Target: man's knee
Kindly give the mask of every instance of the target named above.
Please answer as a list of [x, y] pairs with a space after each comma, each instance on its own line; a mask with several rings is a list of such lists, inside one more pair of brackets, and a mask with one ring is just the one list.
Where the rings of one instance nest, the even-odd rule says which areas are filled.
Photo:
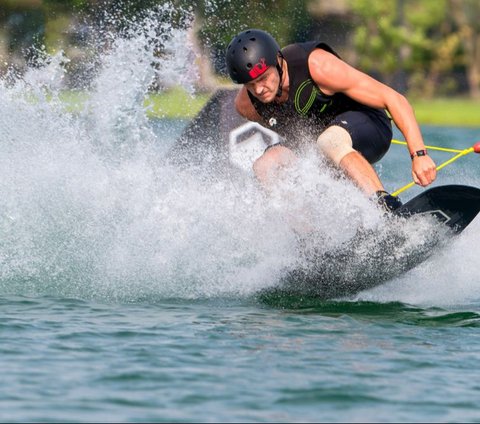
[[288, 167], [294, 164], [296, 160], [295, 154], [289, 149], [280, 145], [276, 145], [266, 150], [264, 154], [254, 162], [253, 167], [254, 173], [259, 180], [265, 182], [273, 178], [277, 177], [279, 172], [283, 169]]
[[342, 159], [348, 154], [355, 151], [353, 147], [352, 139], [349, 133], [342, 127], [334, 125], [326, 129], [317, 139], [317, 144], [321, 152], [328, 158], [336, 164], [339, 165]]

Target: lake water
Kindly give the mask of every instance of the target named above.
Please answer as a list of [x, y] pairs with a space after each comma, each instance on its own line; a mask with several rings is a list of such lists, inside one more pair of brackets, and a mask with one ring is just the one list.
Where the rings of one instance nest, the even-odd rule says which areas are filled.
[[[323, 243], [335, 245], [360, 227], [384, 229], [383, 216], [350, 184], [317, 169], [315, 160], [307, 156], [296, 185], [281, 187], [286, 197], [263, 201], [253, 181], [228, 175], [200, 176], [195, 169], [181, 170], [163, 163], [164, 156], [187, 122], [183, 121], [148, 121], [138, 103], [139, 95], [146, 91], [153, 75], [146, 65], [155, 59], [143, 32], [128, 39], [115, 39], [96, 78], [91, 103], [75, 116], [64, 112], [57, 101], [43, 101], [44, 88], [55, 95], [61, 60], [30, 71], [21, 81], [0, 83], [0, 196], [3, 205], [0, 214], [0, 421], [7, 422], [173, 421], [178, 422], [317, 422], [480, 421], [478, 370], [480, 355], [480, 278], [477, 270], [480, 223], [478, 218], [461, 234], [416, 268], [383, 285], [347, 299], [321, 300], [314, 297], [291, 296], [269, 297], [263, 291], [278, 285], [282, 269], [294, 266], [300, 259], [293, 245], [287, 212], [311, 209], [310, 218], [326, 237]], [[405, 148], [394, 146], [377, 168], [390, 192], [410, 182], [410, 160]], [[467, 148], [480, 138], [480, 129], [423, 127], [426, 143], [446, 147]], [[480, 187], [479, 158], [472, 154], [443, 169], [435, 184], [466, 184]], [[176, 35], [160, 66], [189, 63], [175, 54]], [[430, 229], [423, 227], [407, 232], [412, 244]], [[451, 156], [445, 153], [431, 152], [438, 164]], [[402, 195], [404, 202], [421, 190], [415, 187]]]
[[[203, 270], [190, 250], [182, 255], [176, 244], [160, 246], [118, 237], [110, 248], [118, 258], [112, 262], [97, 245], [106, 234], [93, 236], [91, 246], [81, 236], [65, 210], [57, 211], [53, 219], [63, 221], [65, 236], [73, 237], [73, 248], [59, 234], [61, 230], [34, 224], [27, 228], [32, 242], [28, 244], [25, 232], [17, 235], [3, 224], [2, 277], [0, 284], [0, 360], [3, 384], [0, 394], [0, 420], [5, 421], [250, 421], [254, 422], [291, 421], [462, 421], [477, 422], [480, 418], [477, 364], [480, 356], [480, 281], [476, 267], [480, 224], [477, 219], [453, 244], [415, 269], [392, 282], [351, 299], [325, 301], [290, 297], [268, 300], [252, 287], [244, 293], [231, 288], [232, 281], [210, 261]], [[441, 182], [480, 184], [479, 165], [466, 157], [439, 175]], [[424, 128], [426, 138], [440, 145], [446, 136], [449, 146], [467, 147], [478, 133], [475, 129]], [[385, 180], [393, 180], [392, 171], [408, 173], [397, 165], [407, 154], [399, 147], [392, 147], [391, 157], [382, 164]], [[164, 272], [134, 256], [137, 248], [153, 262], [156, 253], [159, 263], [172, 268], [171, 260], [183, 269]], [[168, 131], [179, 132], [185, 122], [157, 122], [159, 139]], [[78, 250], [52, 257], [52, 244], [60, 239], [65, 248]], [[163, 229], [147, 226], [156, 242], [162, 242], [154, 233]], [[90, 248], [102, 259], [88, 258]], [[121, 272], [106, 272], [109, 265]], [[15, 250], [16, 265], [9, 255]], [[25, 219], [39, 216], [30, 212]], [[23, 207], [33, 206], [33, 199]], [[35, 239], [36, 228], [41, 234]]]

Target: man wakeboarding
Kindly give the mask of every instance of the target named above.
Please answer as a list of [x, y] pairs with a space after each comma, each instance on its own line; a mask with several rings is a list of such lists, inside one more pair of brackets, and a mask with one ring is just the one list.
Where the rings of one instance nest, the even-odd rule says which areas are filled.
[[436, 179], [435, 164], [427, 153], [420, 130], [411, 106], [405, 97], [396, 91], [344, 62], [327, 44], [315, 41], [291, 44], [282, 49], [271, 35], [262, 30], [250, 29], [240, 33], [233, 38], [226, 51], [226, 63], [228, 72], [234, 83], [243, 84], [235, 100], [235, 106], [239, 114], [248, 120], [257, 122], [281, 135], [283, 139], [281, 143], [268, 147], [253, 165], [254, 174], [260, 182], [266, 185], [271, 184], [278, 176], [278, 172], [295, 162], [297, 149], [305, 143], [315, 143], [321, 153], [348, 176], [366, 195], [376, 200], [387, 210], [393, 211], [402, 204], [398, 198], [386, 192], [372, 165], [383, 157], [390, 147], [392, 135], [391, 119], [386, 115], [387, 110], [394, 122], [405, 137], [412, 161], [412, 173], [414, 181], [421, 186], [427, 186]]

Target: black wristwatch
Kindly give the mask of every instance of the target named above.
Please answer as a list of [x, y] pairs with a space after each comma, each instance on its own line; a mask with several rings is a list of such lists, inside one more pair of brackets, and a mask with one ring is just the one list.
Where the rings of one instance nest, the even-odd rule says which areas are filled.
[[426, 156], [428, 154], [426, 149], [422, 149], [424, 150], [419, 150], [415, 152], [410, 154], [412, 160], [416, 157]]

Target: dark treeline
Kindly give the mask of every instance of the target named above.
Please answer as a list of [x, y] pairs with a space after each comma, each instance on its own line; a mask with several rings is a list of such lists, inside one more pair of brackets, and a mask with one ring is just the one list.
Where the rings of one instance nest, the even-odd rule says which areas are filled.
[[[116, 22], [128, 22], [128, 18], [145, 14], [153, 7], [168, 3], [177, 9], [195, 16], [192, 26], [204, 57], [208, 60], [217, 75], [224, 73], [223, 52], [233, 34], [250, 27], [262, 28], [272, 33], [281, 45], [314, 38], [330, 43], [345, 60], [402, 91], [420, 97], [429, 97], [441, 95], [466, 94], [473, 98], [480, 98], [480, 0], [337, 0], [333, 2], [329, 0], [245, 0], [241, 2], [220, 0], [203, 0], [195, 2], [181, 0], [0, 0], [0, 72], [12, 67], [21, 71], [28, 64], [34, 64], [39, 51], [54, 52], [63, 50], [71, 62], [71, 73], [87, 71], [82, 67], [88, 58], [93, 28], [111, 27]], [[121, 15], [123, 19], [116, 21], [104, 17]]]

